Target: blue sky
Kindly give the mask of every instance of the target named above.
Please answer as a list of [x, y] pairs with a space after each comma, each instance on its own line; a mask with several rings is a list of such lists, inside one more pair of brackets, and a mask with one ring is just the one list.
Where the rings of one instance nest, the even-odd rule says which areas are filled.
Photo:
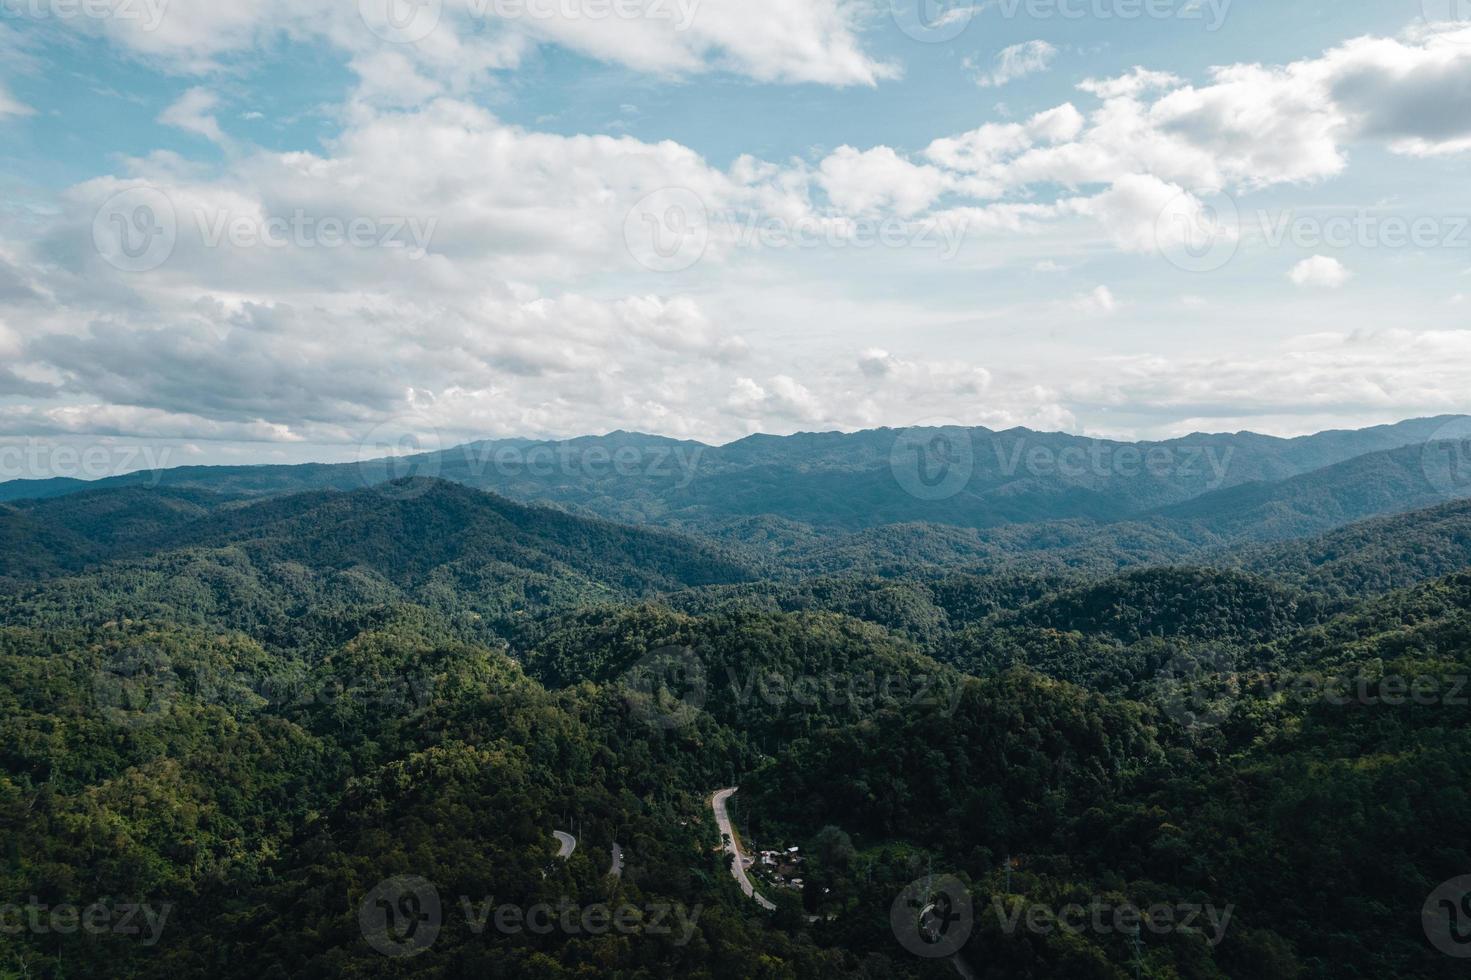
[[[429, 445], [500, 436], [560, 437], [625, 428], [721, 442], [747, 434], [953, 422], [1146, 438], [1245, 428], [1287, 435], [1470, 409], [1471, 211], [1464, 176], [1471, 145], [1471, 26], [1449, 20], [1450, 2], [1274, 3], [1248, 0], [1002, 0], [915, 8], [912, 0], [454, 0], [268, 0], [238, 5], [181, 0], [0, 0], [0, 477], [82, 474], [64, 445], [120, 468], [148, 451], [171, 464], [351, 458], [401, 430]], [[407, 36], [385, 26], [387, 10], [406, 16]]]

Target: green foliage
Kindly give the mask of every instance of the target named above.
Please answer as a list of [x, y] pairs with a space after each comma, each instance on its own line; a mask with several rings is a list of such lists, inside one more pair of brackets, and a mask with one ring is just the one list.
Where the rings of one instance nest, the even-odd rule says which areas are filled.
[[[223, 498], [194, 488], [102, 490], [0, 509], [7, 581], [0, 594], [0, 904], [149, 903], [172, 910], [155, 946], [121, 933], [0, 932], [0, 976], [439, 977], [943, 977], [956, 968], [906, 951], [889, 922], [894, 902], [912, 881], [952, 873], [967, 883], [977, 913], [965, 960], [982, 977], [1449, 978], [1459, 964], [1426, 944], [1419, 907], [1438, 883], [1471, 871], [1464, 826], [1471, 790], [1471, 709], [1455, 702], [1454, 679], [1471, 675], [1471, 594], [1460, 505], [1389, 519], [1272, 549], [1205, 554], [1241, 530], [1224, 524], [1057, 521], [1006, 527], [868, 526], [894, 516], [861, 471], [888, 464], [881, 441], [813, 435], [798, 440], [815, 473], [787, 484], [775, 473], [794, 444], [752, 439], [711, 460], [713, 487], [656, 484], [609, 496], [607, 512], [717, 528], [718, 538], [632, 528], [425, 481], [261, 500]], [[687, 936], [479, 930], [467, 907], [607, 904], [699, 910]], [[1006, 927], [1014, 910], [1092, 902], [1231, 906], [1230, 928], [1143, 936]], [[438, 940], [411, 959], [387, 959], [367, 942], [357, 913], [378, 884], [400, 874], [431, 881], [444, 903]], [[803, 888], [783, 888], [769, 916], [737, 890], [718, 842], [709, 794], [739, 784], [732, 814], [745, 841], [801, 848]], [[1251, 465], [1278, 475], [1343, 447], [1260, 445]], [[1111, 486], [1067, 489], [1066, 506], [1082, 512], [1126, 495]], [[271, 489], [259, 473], [205, 474], [250, 497]], [[1271, 529], [1315, 527], [1345, 496], [1324, 511], [1280, 511]], [[1438, 679], [1437, 698], [1406, 698], [1403, 678]], [[558, 861], [552, 830], [576, 831], [577, 851]], [[828, 531], [779, 515], [827, 509]], [[1166, 500], [1179, 488], [1144, 483], [1128, 491]], [[627, 858], [621, 878], [607, 875], [615, 843]], [[328, 467], [291, 477], [338, 480]]]

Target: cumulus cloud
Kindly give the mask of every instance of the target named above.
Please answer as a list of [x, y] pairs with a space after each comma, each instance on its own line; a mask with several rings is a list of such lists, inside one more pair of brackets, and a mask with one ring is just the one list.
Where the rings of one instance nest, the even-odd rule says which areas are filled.
[[1107, 406], [1113, 412], [1189, 419], [1192, 427], [1212, 432], [1244, 428], [1256, 421], [1297, 417], [1330, 420], [1378, 418], [1386, 421], [1454, 412], [1464, 408], [1464, 392], [1471, 383], [1471, 336], [1464, 331], [1393, 330], [1320, 333], [1297, 337], [1258, 355], [1229, 358], [1144, 355], [1106, 358], [1078, 373], [1062, 396], [1067, 403]]
[[1090, 292], [1076, 298], [1072, 304], [1073, 309], [1086, 315], [1095, 316], [1103, 316], [1112, 314], [1117, 311], [1119, 305], [1112, 291], [1106, 286], [1100, 285]]
[[1289, 278], [1295, 285], [1302, 286], [1328, 288], [1339, 288], [1351, 278], [1351, 274], [1339, 260], [1319, 255], [1300, 262], [1289, 271]]
[[217, 144], [224, 144], [227, 140], [213, 112], [219, 102], [217, 95], [207, 89], [196, 87], [190, 89], [158, 117], [159, 122], [203, 137]]
[[[1280, 412], [1319, 382], [1335, 393], [1322, 409], [1400, 407], [1379, 385], [1413, 385], [1409, 363], [1440, 370], [1423, 402], [1471, 381], [1443, 357], [1464, 355], [1453, 342], [1414, 335], [1381, 364], [1390, 343], [1330, 342], [1273, 360], [1268, 394], [1252, 402], [1251, 369], [1156, 361], [1081, 365], [1054, 389], [970, 363], [853, 345], [818, 369], [744, 336], [705, 279], [651, 279], [626, 243], [640, 201], [673, 187], [692, 195], [691, 209], [838, 230], [875, 216], [1010, 238], [1063, 222], [1095, 224], [1087, 245], [1143, 253], [1210, 224], [1209, 192], [1325, 180], [1344, 169], [1354, 141], [1373, 140], [1403, 155], [1454, 154], [1471, 132], [1459, 101], [1471, 75], [1471, 53], [1434, 38], [1360, 39], [1290, 66], [1223, 66], [1199, 84], [1145, 69], [1083, 83], [1078, 99], [1031, 116], [936, 139], [918, 152], [843, 146], [816, 162], [740, 159], [719, 167], [677, 142], [540, 132], [509, 124], [455, 93], [478, 73], [514, 63], [534, 44], [554, 43], [658, 73], [729, 70], [768, 80], [869, 84], [891, 71], [858, 48], [849, 3], [775, 4], [770, 10], [706, 0], [686, 37], [670, 38], [645, 25], [609, 27], [606, 37], [566, 24], [507, 25], [461, 37], [454, 21], [416, 46], [379, 45], [347, 4], [207, 5], [175, 0], [174, 19], [132, 49], [182, 72], [211, 70], [267, 38], [265, 15], [288, 37], [327, 38], [349, 53], [361, 80], [335, 137], [311, 149], [280, 153], [237, 143], [215, 169], [164, 152], [126, 161], [119, 173], [76, 185], [44, 216], [0, 216], [0, 394], [46, 401], [0, 414], [0, 434], [101, 431], [196, 439], [348, 440], [385, 417], [413, 414], [465, 435], [563, 434], [619, 427], [709, 438], [749, 429], [852, 428], [936, 415], [977, 423], [1068, 427], [1076, 405], [1143, 406], [1207, 417], [1215, 398]], [[164, 196], [178, 232], [167, 262], [141, 276], [111, 267], [91, 246], [97, 208], [116, 194], [145, 186]], [[227, 229], [255, 230], [298, 213], [310, 219], [398, 226], [398, 242], [421, 230], [423, 248], [328, 246], [317, 237], [277, 247], [235, 243]], [[196, 85], [162, 113], [161, 122], [225, 144], [215, 89]], [[1108, 285], [1071, 297], [1075, 284], [1042, 304], [1057, 321], [1116, 314], [1122, 305]], [[710, 236], [704, 270], [761, 246], [730, 239], [728, 228], [689, 226]], [[1300, 285], [1342, 285], [1349, 273], [1337, 261], [1316, 256], [1291, 273]], [[664, 212], [655, 229], [689, 231]], [[765, 287], [775, 265], [746, 270]]]
[[821, 163], [818, 181], [835, 205], [847, 213], [864, 214], [885, 210], [907, 217], [927, 208], [943, 193], [950, 179], [937, 168], [910, 163], [886, 146], [863, 152], [844, 145]]
[[353, 56], [364, 56], [387, 49], [413, 58], [423, 75], [462, 86], [491, 71], [516, 67], [536, 44], [552, 44], [637, 70], [674, 76], [726, 70], [769, 82], [810, 82], [833, 85], [870, 85], [898, 75], [898, 68], [864, 52], [856, 28], [863, 9], [860, 0], [637, 0], [638, 17], [594, 15], [590, 5], [537, 2], [501, 5], [490, 0], [422, 5], [404, 28], [387, 29], [382, 0], [364, 3], [329, 0], [265, 0], [233, 4], [207, 0], [172, 0], [158, 18], [76, 18], [78, 29], [102, 29], [134, 53], [179, 72], [212, 72], [283, 37], [293, 40], [328, 43]]
[[[920, 156], [940, 173], [906, 171], [905, 158], [886, 147], [843, 150], [849, 159], [883, 162], [864, 171], [850, 166], [851, 184], [870, 183], [880, 204], [877, 188], [906, 179], [912, 204], [939, 197], [934, 188], [980, 200], [1033, 199], [1041, 188], [1059, 186], [1085, 194], [1056, 201], [1054, 217], [1091, 217], [1118, 246], [1136, 252], [1153, 248], [1159, 222], [1192, 234], [1237, 235], [1228, 221], [1213, 230], [1207, 197], [1287, 184], [1313, 184], [1343, 172], [1353, 143], [1373, 141], [1402, 156], [1442, 156], [1471, 151], [1471, 42], [1471, 31], [1350, 40], [1315, 57], [1283, 65], [1237, 64], [1214, 68], [1203, 85], [1139, 66], [1118, 77], [1085, 80], [1078, 88], [1101, 102], [1086, 115], [1069, 102], [1020, 123], [989, 123], [969, 132], [934, 140]], [[1019, 52], [1007, 62], [1014, 66], [1027, 63]], [[857, 200], [861, 193], [850, 186], [847, 195]]]
[[978, 76], [977, 81], [981, 87], [1001, 87], [1021, 78], [1045, 71], [1050, 67], [1058, 52], [1056, 47], [1043, 40], [1033, 40], [1005, 48], [996, 55], [992, 69]]
[[905, 359], [881, 349], [864, 350], [858, 357], [858, 367], [862, 374], [880, 385], [902, 389], [915, 394], [926, 389], [936, 395], [963, 400], [978, 397], [990, 388], [993, 380], [990, 372], [981, 367], [959, 362], [941, 362]]

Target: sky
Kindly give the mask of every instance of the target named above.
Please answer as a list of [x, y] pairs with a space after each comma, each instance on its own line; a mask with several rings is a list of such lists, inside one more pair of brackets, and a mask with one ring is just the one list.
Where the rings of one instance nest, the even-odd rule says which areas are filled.
[[974, 0], [0, 0], [0, 477], [96, 476], [151, 466], [354, 459], [407, 438], [423, 448], [500, 437], [562, 438], [625, 429], [723, 443], [751, 434], [959, 424], [1145, 439], [1244, 429], [1286, 436], [1471, 410], [1471, 5], [1454, 0]]

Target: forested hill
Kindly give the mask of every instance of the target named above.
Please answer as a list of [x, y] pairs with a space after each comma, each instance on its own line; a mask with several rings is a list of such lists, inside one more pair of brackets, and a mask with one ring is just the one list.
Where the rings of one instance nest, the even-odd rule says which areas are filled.
[[[439, 478], [498, 493], [520, 502], [549, 503], [622, 522], [708, 529], [742, 519], [771, 516], [831, 533], [913, 522], [978, 528], [1058, 520], [1118, 521], [1245, 484], [1273, 484], [1362, 456], [1420, 444], [1451, 428], [1451, 416], [1285, 440], [1248, 433], [1188, 436], [1169, 441], [1133, 444], [1022, 429], [871, 430], [866, 432], [755, 436], [721, 447], [621, 432], [554, 443], [509, 440], [476, 443], [398, 460], [329, 465], [181, 468], [114, 478], [89, 485], [71, 481], [22, 481], [0, 484], [0, 501], [46, 497], [119, 486], [206, 489], [229, 495], [263, 496], [323, 489], [349, 490], [405, 476]], [[923, 481], [942, 478], [959, 481], [936, 495]]]
[[[1056, 522], [983, 529], [903, 524], [835, 535], [776, 516], [738, 519], [721, 538], [612, 523], [432, 479], [405, 479], [365, 489], [244, 498], [187, 487], [100, 489], [0, 508], [6, 573], [0, 599], [0, 892], [51, 905], [143, 901], [175, 910], [153, 946], [121, 934], [0, 933], [0, 977], [503, 977], [940, 978], [955, 967], [916, 956], [899, 942], [891, 916], [906, 887], [934, 872], [956, 875], [975, 900], [966, 958], [983, 977], [1233, 980], [1450, 979], [1460, 965], [1425, 942], [1420, 907], [1437, 885], [1471, 869], [1464, 828], [1471, 720], [1455, 685], [1471, 673], [1471, 502], [1443, 505], [1264, 548], [1224, 548], [1227, 536], [1175, 517], [1168, 524]], [[685, 937], [472, 931], [465, 904], [677, 906], [700, 914]], [[994, 910], [1093, 902], [1231, 908], [1228, 927], [1155, 935], [1008, 931]], [[361, 919], [379, 884], [412, 875], [438, 889], [442, 931], [421, 956], [395, 961], [372, 946]], [[767, 913], [734, 885], [710, 804], [714, 790], [740, 786], [732, 816], [748, 847], [801, 849], [801, 885], [762, 883], [777, 910]], [[575, 854], [559, 860], [552, 831], [577, 834]], [[946, 557], [965, 552], [976, 567], [957, 570]], [[627, 867], [609, 874], [615, 844]]]
[[1246, 568], [1314, 590], [1350, 596], [1362, 596], [1394, 590], [1471, 568], [1471, 501], [1458, 501], [1421, 510], [1363, 521], [1322, 535], [1243, 550], [1241, 560]]
[[1152, 512], [1151, 516], [1173, 522], [1194, 523], [1223, 539], [1266, 541], [1301, 537], [1373, 517], [1425, 508], [1447, 502], [1449, 498], [1471, 496], [1471, 470], [1461, 471], [1471, 460], [1462, 460], [1438, 443], [1369, 454], [1279, 482], [1247, 484], [1206, 494], [1187, 502]]
[[[364, 623], [394, 618], [402, 606], [412, 605], [442, 633], [498, 645], [538, 613], [598, 603], [616, 603], [687, 587], [749, 581], [756, 573], [722, 546], [665, 531], [624, 526], [515, 503], [469, 488], [438, 481], [410, 480], [349, 493], [316, 492], [255, 502], [208, 500], [191, 491], [184, 501], [173, 491], [120, 490], [57, 500], [0, 515], [17, 547], [0, 557], [0, 618], [50, 626], [153, 619], [245, 631], [274, 648], [319, 647], [323, 636], [348, 635]], [[51, 537], [64, 535], [73, 550], [48, 564]], [[160, 496], [151, 509], [132, 498], [138, 494]]]

